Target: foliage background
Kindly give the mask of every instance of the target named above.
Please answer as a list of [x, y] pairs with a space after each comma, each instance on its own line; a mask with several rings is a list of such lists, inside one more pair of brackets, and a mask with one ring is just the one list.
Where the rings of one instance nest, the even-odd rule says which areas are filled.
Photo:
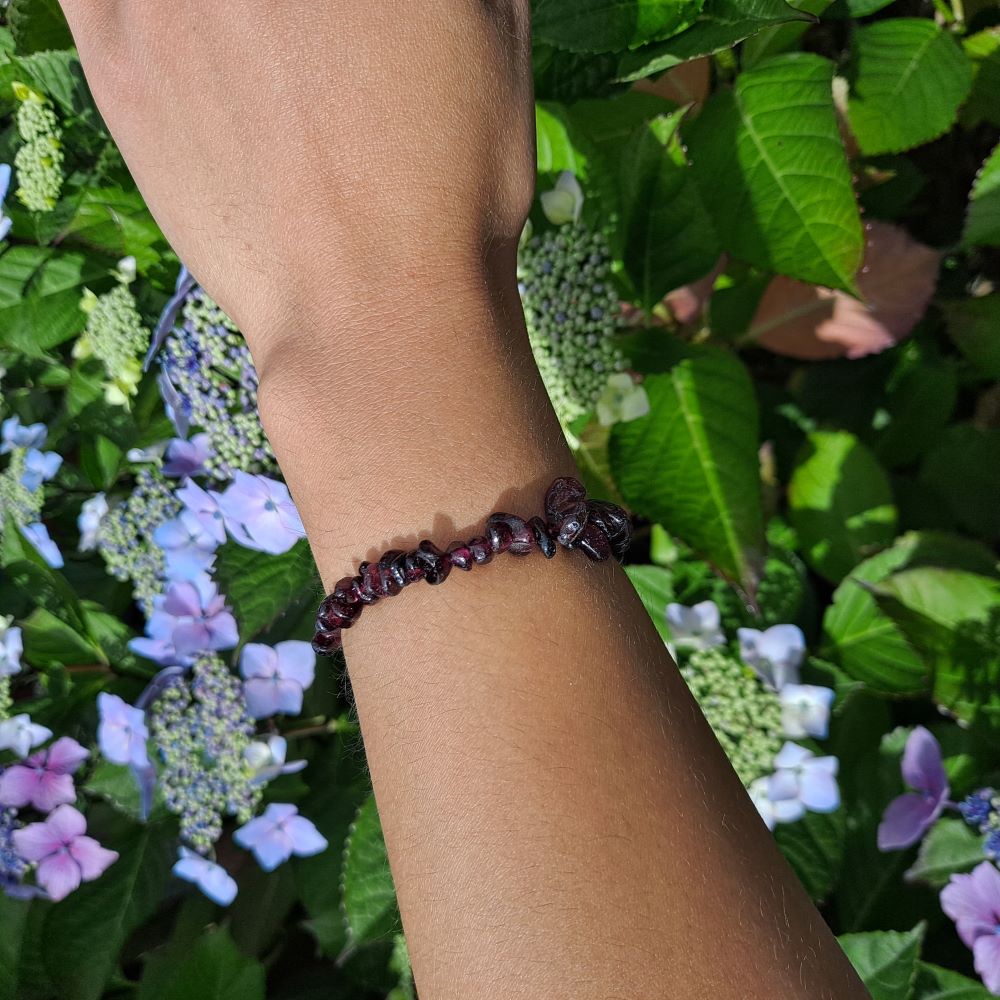
[[[898, 762], [908, 727], [924, 722], [938, 735], [956, 795], [990, 784], [1000, 769], [1000, 513], [1000, 34], [1000, 8], [983, 0], [795, 0], [621, 0], [536, 0], [534, 5], [539, 191], [571, 170], [585, 191], [582, 225], [607, 231], [628, 326], [618, 340], [651, 405], [649, 415], [603, 428], [589, 412], [566, 425], [591, 492], [624, 500], [641, 521], [629, 572], [666, 639], [665, 603], [716, 600], [727, 628], [796, 622], [809, 639], [808, 677], [838, 691], [829, 749], [840, 759], [843, 808], [778, 830], [778, 841], [880, 1000], [987, 997], [936, 895], [951, 873], [969, 870], [983, 855], [958, 820], [941, 821], [919, 852], [878, 853], [874, 832], [886, 803], [902, 789]], [[86, 324], [82, 291], [109, 292], [119, 258], [136, 258], [135, 297], [150, 326], [172, 291], [179, 264], [144, 206], [93, 105], [55, 0], [10, 0], [0, 32], [0, 162], [15, 162], [17, 81], [45, 96], [61, 119], [64, 184], [52, 211], [28, 211], [10, 191], [5, 208], [14, 225], [0, 252], [0, 357], [4, 414], [44, 421], [65, 465], [46, 492], [45, 522], [68, 556], [62, 570], [49, 569], [12, 529], [2, 534], [0, 608], [21, 624], [30, 681], [16, 695], [36, 720], [92, 745], [99, 689], [134, 698], [156, 669], [125, 645], [144, 625], [130, 592], [92, 556], [73, 555], [80, 502], [97, 490], [127, 495], [136, 473], [126, 453], [173, 436], [153, 376], [143, 379], [129, 409], [106, 401], [95, 362], [69, 353]], [[285, 725], [308, 769], [279, 779], [279, 798], [297, 803], [336, 847], [265, 874], [232, 852], [241, 895], [227, 912], [170, 877], [177, 827], [166, 813], [140, 824], [128, 775], [98, 763], [81, 786], [91, 827], [122, 856], [104, 877], [57, 904], [0, 898], [0, 996], [26, 999], [408, 997], [414, 996], [361, 749], [339, 665], [324, 665], [301, 718]], [[305, 545], [269, 558], [230, 543], [220, 551], [217, 575], [239, 622], [241, 642], [308, 638], [318, 585]], [[537, 233], [550, 226], [539, 208], [532, 218]]]

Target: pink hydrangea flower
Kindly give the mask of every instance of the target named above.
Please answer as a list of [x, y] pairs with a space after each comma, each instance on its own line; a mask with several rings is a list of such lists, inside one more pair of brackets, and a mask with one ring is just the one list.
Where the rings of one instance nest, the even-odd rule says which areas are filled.
[[42, 812], [49, 812], [57, 806], [75, 801], [76, 795], [72, 775], [89, 755], [88, 751], [71, 737], [62, 737], [49, 747], [6, 769], [0, 776], [0, 805], [17, 808], [30, 805]]
[[118, 853], [103, 847], [94, 839], [85, 835], [86, 821], [82, 814], [71, 805], [63, 804], [54, 810], [44, 822], [33, 823], [13, 832], [14, 846], [19, 856], [27, 861], [37, 863], [37, 881], [53, 901], [61, 900], [85, 881], [95, 880], [119, 857]]
[[973, 952], [975, 969], [990, 992], [1000, 995], [1000, 870], [990, 862], [982, 862], [969, 874], [953, 874], [949, 883], [942, 891], [940, 897], [942, 908], [946, 914], [956, 922], [956, 928], [961, 939]]

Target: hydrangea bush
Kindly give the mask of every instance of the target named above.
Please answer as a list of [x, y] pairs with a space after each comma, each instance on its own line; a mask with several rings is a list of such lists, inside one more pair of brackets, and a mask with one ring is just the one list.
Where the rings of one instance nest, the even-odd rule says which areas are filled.
[[[781, 0], [534, 0], [539, 193], [519, 250], [518, 277], [531, 348], [590, 493], [628, 505], [637, 521], [626, 570], [759, 813], [878, 1000], [979, 1000], [1000, 993], [1000, 443], [1000, 151], [1000, 6], [989, 3]], [[0, 996], [19, 1000], [332, 997], [413, 1000], [415, 991], [342, 661], [316, 661], [307, 643], [320, 585], [295, 507], [257, 417], [257, 375], [239, 331], [176, 259], [145, 207], [89, 96], [56, 3], [10, 0], [0, 14]]]

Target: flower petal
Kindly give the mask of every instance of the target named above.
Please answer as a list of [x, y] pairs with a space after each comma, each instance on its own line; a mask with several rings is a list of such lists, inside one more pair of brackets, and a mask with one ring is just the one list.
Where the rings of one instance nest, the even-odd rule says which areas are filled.
[[914, 793], [908, 793], [895, 798], [886, 809], [878, 828], [877, 843], [880, 851], [892, 851], [904, 849], [919, 841], [940, 813], [940, 805], [922, 795]]

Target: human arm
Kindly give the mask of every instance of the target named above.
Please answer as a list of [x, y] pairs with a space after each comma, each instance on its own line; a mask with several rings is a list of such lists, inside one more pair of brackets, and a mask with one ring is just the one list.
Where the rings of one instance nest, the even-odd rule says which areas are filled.
[[[355, 569], [355, 560], [428, 536], [441, 545], [478, 532], [494, 508], [534, 514], [550, 479], [575, 470], [533, 364], [513, 278], [515, 248], [531, 195], [534, 164], [525, 6], [472, 0], [410, 0], [404, 17], [377, 16], [370, 5], [178, 0], [167, 8], [131, 0], [67, 0], [66, 8], [96, 97], [147, 200], [180, 255], [244, 330], [259, 370], [261, 417], [298, 505], [326, 586]], [[621, 570], [562, 551], [553, 561], [505, 557], [436, 588], [420, 585], [377, 607], [345, 635], [345, 649], [417, 981], [424, 1000], [476, 997], [860, 998], [866, 994], [761, 825]]]

